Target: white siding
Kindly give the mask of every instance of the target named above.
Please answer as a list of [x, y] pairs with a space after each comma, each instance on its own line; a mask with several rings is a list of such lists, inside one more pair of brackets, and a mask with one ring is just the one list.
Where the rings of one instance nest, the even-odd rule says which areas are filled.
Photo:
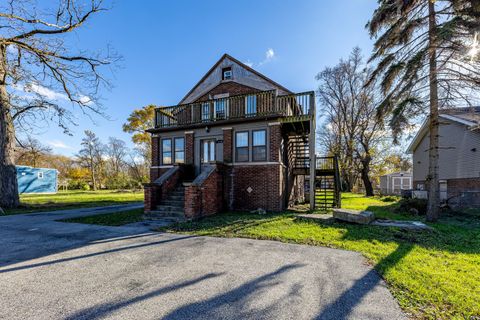
[[[465, 125], [443, 119], [442, 120], [439, 131], [439, 140], [440, 144], [439, 157], [439, 179], [469, 178], [480, 177], [480, 131], [470, 131]], [[413, 176], [415, 181], [424, 180], [428, 174], [428, 157], [429, 135], [428, 132], [418, 145], [413, 154]], [[476, 152], [471, 150], [476, 148]]]

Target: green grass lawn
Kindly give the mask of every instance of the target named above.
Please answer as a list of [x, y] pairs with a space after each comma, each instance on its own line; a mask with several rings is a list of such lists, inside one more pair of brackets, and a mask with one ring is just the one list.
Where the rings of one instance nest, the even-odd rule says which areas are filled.
[[81, 217], [61, 220], [59, 221], [66, 222], [76, 223], [93, 224], [111, 226], [120, 226], [126, 224], [142, 221], [143, 220], [142, 216], [144, 212], [142, 207], [138, 209], [135, 209], [126, 211], [122, 211], [113, 213], [101, 214], [91, 216]]
[[[445, 215], [438, 223], [430, 224], [434, 231], [408, 231], [391, 228], [347, 224], [330, 221], [313, 221], [299, 218], [293, 213], [258, 215], [247, 213], [232, 213], [220, 214], [197, 221], [180, 223], [163, 230], [190, 234], [227, 237], [240, 237], [275, 240], [294, 243], [324, 246], [361, 252], [371, 263], [388, 284], [391, 291], [405, 312], [416, 318], [424, 319], [473, 319], [480, 316], [480, 212], [471, 212]], [[343, 194], [342, 202], [343, 208], [358, 209], [367, 209], [375, 212], [376, 217], [402, 219], [422, 219], [394, 211], [398, 206], [395, 199], [381, 198], [368, 198], [352, 194]]]
[[6, 214], [15, 214], [42, 211], [48, 211], [86, 207], [91, 207], [124, 204], [134, 202], [143, 201], [144, 197], [144, 194], [142, 190], [132, 191], [100, 190], [102, 191], [88, 191], [75, 190], [71, 191], [60, 191], [55, 194], [25, 194], [20, 196], [21, 206], [15, 209], [7, 210]]

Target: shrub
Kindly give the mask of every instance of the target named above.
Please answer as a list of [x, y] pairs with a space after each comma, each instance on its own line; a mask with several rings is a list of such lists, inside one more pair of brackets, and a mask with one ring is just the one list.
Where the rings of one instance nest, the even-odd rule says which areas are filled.
[[392, 196], [384, 196], [386, 197], [382, 197], [380, 200], [383, 202], [394, 202], [398, 200], [398, 197]]
[[89, 191], [90, 190], [90, 186], [89, 185], [85, 183], [85, 185], [84, 183], [81, 187], [81, 189], [85, 191]]
[[399, 206], [398, 210], [401, 212], [405, 212], [410, 213], [417, 211], [416, 212], [421, 215], [425, 215], [427, 211], [427, 200], [425, 199], [413, 198], [406, 198], [408, 199], [403, 199], [399, 201]]

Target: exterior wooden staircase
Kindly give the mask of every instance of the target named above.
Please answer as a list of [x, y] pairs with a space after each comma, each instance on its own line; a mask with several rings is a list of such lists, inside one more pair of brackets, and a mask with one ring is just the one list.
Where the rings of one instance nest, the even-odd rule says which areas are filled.
[[326, 211], [333, 208], [341, 208], [341, 184], [339, 172], [338, 161], [336, 156], [330, 157], [318, 157], [317, 155], [315, 163], [315, 208]]

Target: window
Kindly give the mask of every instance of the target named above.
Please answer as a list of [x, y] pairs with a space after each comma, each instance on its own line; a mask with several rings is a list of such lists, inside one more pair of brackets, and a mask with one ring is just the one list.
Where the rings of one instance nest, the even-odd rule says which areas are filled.
[[163, 139], [162, 142], [162, 162], [164, 165], [171, 164], [172, 164], [172, 140], [170, 139]]
[[232, 71], [231, 67], [226, 67], [228, 68], [223, 68], [222, 71], [222, 80], [231, 80], [233, 77]]
[[185, 147], [184, 138], [176, 138], [174, 139], [175, 157], [175, 163], [184, 163], [185, 161]]
[[201, 118], [203, 122], [211, 120], [210, 119], [210, 105], [207, 101], [207, 103], [203, 103], [202, 106], [201, 110], [202, 110], [201, 114]]
[[228, 114], [228, 107], [229, 103], [228, 99], [218, 99], [220, 100], [215, 100], [214, 104], [215, 118], [216, 119], [225, 119], [227, 114]]
[[250, 95], [246, 96], [246, 102], [245, 104], [246, 108], [245, 113], [247, 116], [251, 116], [256, 114], [257, 112], [257, 96], [255, 95]]
[[253, 139], [252, 146], [252, 160], [255, 161], [266, 161], [267, 159], [266, 148], [266, 130], [257, 130], [252, 132], [252, 141]]
[[43, 179], [44, 177], [44, 173], [42, 172], [38, 172], [37, 175], [38, 179]]
[[249, 136], [248, 132], [237, 132], [236, 135], [236, 161], [239, 162], [248, 162], [249, 160], [249, 145], [248, 136]]
[[215, 161], [215, 148], [216, 144], [215, 140], [202, 140], [202, 155], [201, 162], [204, 163], [208, 163], [214, 161]]

